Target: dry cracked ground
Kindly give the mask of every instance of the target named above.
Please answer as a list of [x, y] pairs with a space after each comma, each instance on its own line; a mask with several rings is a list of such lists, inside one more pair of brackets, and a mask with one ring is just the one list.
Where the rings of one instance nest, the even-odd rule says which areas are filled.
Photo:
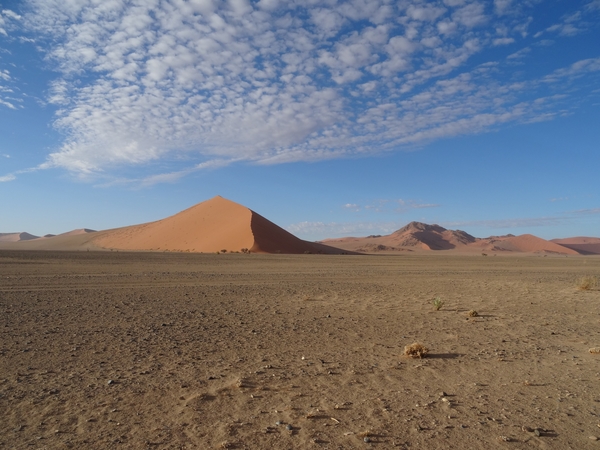
[[[370, 449], [407, 448], [424, 449], [600, 449], [600, 355], [588, 351], [600, 345], [600, 290], [577, 290], [576, 281], [581, 275], [600, 275], [600, 257], [581, 257], [408, 255], [392, 256], [360, 256], [204, 254], [88, 252], [0, 252], [0, 448], [13, 449]], [[423, 360], [403, 356], [404, 347], [417, 341], [431, 350]], [[435, 297], [444, 302], [440, 310], [432, 308]]]

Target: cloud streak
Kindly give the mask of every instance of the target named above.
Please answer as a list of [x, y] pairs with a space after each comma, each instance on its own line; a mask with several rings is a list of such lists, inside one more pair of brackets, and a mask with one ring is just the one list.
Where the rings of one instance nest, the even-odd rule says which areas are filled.
[[[599, 60], [584, 60], [540, 78], [516, 81], [505, 76], [512, 70], [507, 63], [493, 62], [473, 67], [469, 62], [472, 57], [494, 47], [513, 47], [526, 35], [530, 20], [525, 6], [507, 0], [481, 1], [388, 2], [384, 0], [331, 2], [310, 6], [307, 2], [249, 1], [174, 0], [96, 1], [27, 0], [29, 13], [23, 17], [27, 29], [49, 39], [48, 57], [62, 75], [52, 83], [48, 100], [59, 108], [54, 126], [64, 134], [64, 144], [50, 154], [40, 168], [63, 168], [84, 177], [106, 173], [116, 167], [145, 166], [156, 160], [190, 160], [189, 169], [150, 176], [141, 183], [171, 182], [196, 170], [197, 165], [217, 161], [244, 161], [262, 164], [314, 161], [402, 150], [434, 140], [464, 134], [483, 132], [508, 123], [524, 123], [551, 118], [566, 99], [556, 96], [563, 80], [594, 75]], [[563, 22], [577, 27], [584, 12], [575, 12]]]

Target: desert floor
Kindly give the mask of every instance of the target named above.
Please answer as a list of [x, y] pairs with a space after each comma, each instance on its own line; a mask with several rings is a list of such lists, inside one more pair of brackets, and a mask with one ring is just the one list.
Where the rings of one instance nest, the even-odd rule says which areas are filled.
[[[497, 257], [440, 255], [358, 256], [203, 254], [87, 252], [4, 252], [0, 252], [0, 448], [149, 449], [363, 449], [370, 448], [467, 449], [600, 449], [600, 355], [588, 353], [589, 347], [600, 347], [600, 290], [578, 291], [575, 280], [582, 275], [600, 275], [600, 257]], [[431, 349], [429, 357], [418, 360], [403, 356], [404, 346], [418, 341]], [[445, 302], [436, 312], [430, 301], [437, 296]], [[468, 310], [477, 310], [479, 317], [467, 317]]]

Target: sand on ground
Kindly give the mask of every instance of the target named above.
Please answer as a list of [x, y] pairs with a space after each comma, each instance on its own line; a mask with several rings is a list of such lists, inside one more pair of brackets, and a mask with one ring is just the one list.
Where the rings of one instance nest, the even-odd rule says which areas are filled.
[[[1, 251], [0, 260], [0, 448], [183, 449], [363, 449], [367, 448], [472, 449], [600, 449], [600, 355], [587, 351], [600, 345], [600, 290], [578, 291], [575, 280], [584, 275], [600, 275], [600, 257], [458, 256], [437, 253], [387, 256], [353, 256]], [[430, 349], [429, 357], [417, 360], [403, 356], [404, 346], [418, 341]], [[444, 303], [439, 312], [433, 309], [432, 300], [438, 296]], [[467, 316], [470, 310], [477, 310], [478, 317]]]

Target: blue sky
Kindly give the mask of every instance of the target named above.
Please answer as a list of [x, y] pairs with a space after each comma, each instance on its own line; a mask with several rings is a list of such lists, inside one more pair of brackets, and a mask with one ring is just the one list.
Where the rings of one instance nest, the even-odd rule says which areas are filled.
[[245, 205], [299, 236], [309, 240], [352, 235], [387, 234], [414, 220], [462, 229], [476, 236], [531, 233], [546, 238], [600, 234], [600, 0], [399, 0], [302, 1], [194, 0], [0, 0], [0, 232], [58, 233], [81, 227], [104, 229], [160, 219], [218, 194]]

